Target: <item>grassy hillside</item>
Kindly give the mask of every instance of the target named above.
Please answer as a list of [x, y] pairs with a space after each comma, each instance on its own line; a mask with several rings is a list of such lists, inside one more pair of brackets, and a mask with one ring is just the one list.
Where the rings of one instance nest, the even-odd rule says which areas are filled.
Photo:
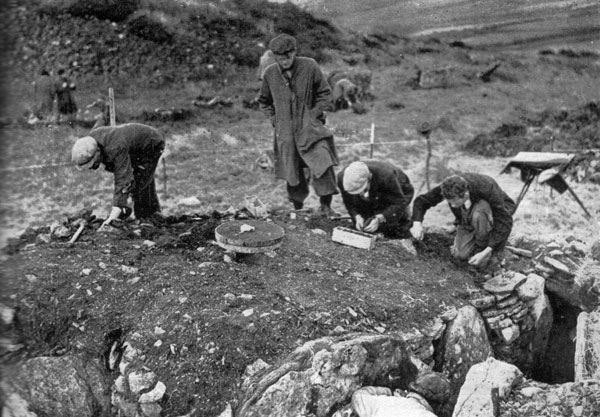
[[431, 35], [462, 39], [470, 44], [480, 46], [535, 48], [551, 44], [578, 46], [598, 51], [600, 36], [600, 4], [593, 0], [582, 0], [573, 2], [545, 0], [510, 0], [506, 1], [484, 0], [475, 2], [467, 0], [435, 0], [413, 1], [379, 0], [364, 1], [358, 0], [323, 0], [309, 7], [318, 14], [331, 19], [340, 26], [364, 32], [382, 31], [395, 33], [404, 36]]

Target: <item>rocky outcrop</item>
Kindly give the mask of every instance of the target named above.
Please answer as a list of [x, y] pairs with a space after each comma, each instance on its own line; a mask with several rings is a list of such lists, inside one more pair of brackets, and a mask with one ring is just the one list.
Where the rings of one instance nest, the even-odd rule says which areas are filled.
[[38, 357], [4, 369], [0, 384], [1, 390], [0, 400], [5, 404], [1, 415], [35, 417], [33, 416], [92, 417], [103, 415], [108, 415], [111, 407], [109, 396], [106, 394], [107, 382], [103, 373], [97, 365], [79, 356], [63, 357]]
[[398, 337], [386, 335], [355, 335], [338, 338], [323, 338], [308, 343], [293, 352], [279, 364], [260, 371], [252, 377], [247, 389], [235, 413], [236, 417], [258, 417], [312, 414], [316, 416], [327, 416], [331, 414], [335, 406], [349, 401], [352, 393], [363, 385], [388, 386], [392, 377], [397, 385], [406, 389], [411, 382], [415, 381], [418, 371], [411, 359], [410, 349], [405, 341]]
[[498, 414], [499, 399], [506, 399], [511, 392], [512, 387], [522, 380], [522, 373], [516, 366], [499, 361], [489, 357], [485, 362], [472, 366], [467, 375], [465, 382], [461, 388], [457, 403], [452, 416], [457, 417], [492, 417]]

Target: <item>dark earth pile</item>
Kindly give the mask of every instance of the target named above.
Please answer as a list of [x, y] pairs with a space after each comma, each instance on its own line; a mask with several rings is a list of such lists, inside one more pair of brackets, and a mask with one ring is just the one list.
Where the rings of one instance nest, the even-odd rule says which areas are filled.
[[[18, 312], [18, 319], [4, 334], [23, 348], [3, 357], [3, 361], [12, 362], [25, 357], [83, 354], [95, 361], [103, 354], [105, 336], [119, 330], [125, 339], [136, 332], [144, 349], [145, 365], [154, 371], [169, 389], [161, 404], [166, 415], [182, 415], [196, 407], [196, 415], [217, 415], [226, 403], [238, 399], [240, 379], [247, 366], [259, 358], [271, 363], [304, 342], [326, 335], [355, 331], [384, 332], [423, 327], [429, 318], [444, 311], [459, 299], [466, 297], [475, 277], [450, 260], [447, 248], [452, 240], [449, 236], [430, 234], [418, 248], [418, 259], [404, 251], [397, 241], [383, 239], [369, 252], [330, 242], [329, 233], [340, 222], [309, 216], [293, 220], [285, 215], [274, 215], [273, 220], [287, 231], [283, 244], [277, 253], [229, 256], [213, 243], [215, 227], [235, 214], [172, 216], [141, 225], [125, 222], [110, 233], [95, 233], [101, 221], [92, 218], [75, 244], [67, 243], [79, 216], [66, 216], [61, 226], [71, 229], [63, 238], [48, 237], [48, 227], [32, 228], [12, 243], [13, 254], [2, 265], [2, 273], [9, 278], [3, 288]], [[152, 331], [157, 325], [164, 329], [161, 347], [156, 347], [157, 335]]]
[[206, 79], [220, 76], [225, 68], [233, 66], [255, 66], [264, 50], [258, 43], [266, 44], [274, 33], [286, 32], [297, 36], [303, 54], [322, 61], [324, 48], [341, 48], [341, 34], [328, 22], [317, 18], [290, 3], [276, 4], [261, 0], [233, 0], [188, 7], [179, 2], [155, 2], [153, 8], [142, 9], [140, 0], [96, 0], [74, 1], [47, 1], [13, 2], [4, 7], [1, 18], [8, 25], [4, 30], [11, 49], [8, 65], [27, 75], [38, 74], [43, 67], [52, 68], [68, 67], [75, 75], [106, 74], [125, 76], [147, 75], [162, 82]]

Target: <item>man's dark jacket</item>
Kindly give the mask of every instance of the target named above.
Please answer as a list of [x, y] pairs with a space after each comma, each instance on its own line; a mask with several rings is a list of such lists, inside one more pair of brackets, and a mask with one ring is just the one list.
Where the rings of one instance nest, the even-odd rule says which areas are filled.
[[[502, 250], [507, 241], [513, 226], [513, 220], [512, 215], [516, 208], [513, 200], [502, 190], [494, 179], [486, 175], [474, 173], [463, 173], [458, 174], [467, 181], [470, 198], [473, 205], [479, 201], [484, 200], [488, 202], [491, 208], [493, 217], [493, 227], [490, 233], [488, 245], [496, 252]], [[422, 222], [425, 214], [428, 209], [444, 201], [440, 184], [428, 192], [417, 197], [413, 204], [413, 221], [418, 222]], [[454, 208], [450, 206], [450, 208], [457, 220], [457, 224], [462, 225], [467, 224], [467, 219], [462, 219], [462, 212], [460, 207]]]
[[136, 188], [144, 188], [153, 180], [157, 162], [161, 155], [165, 145], [165, 141], [161, 132], [154, 128], [146, 125], [135, 123], [130, 123], [117, 126], [105, 126], [94, 129], [88, 134], [97, 141], [101, 155], [101, 161], [105, 166], [106, 170], [114, 174], [114, 187], [113, 206], [126, 207], [129, 194], [135, 192]]
[[383, 214], [389, 226], [397, 223], [405, 217], [406, 209], [410, 203], [414, 195], [414, 189], [407, 175], [399, 168], [387, 162], [371, 160], [364, 161], [372, 175], [371, 180], [368, 199], [364, 199], [359, 195], [348, 194], [343, 187], [343, 180], [345, 168], [338, 175], [338, 184], [345, 206], [353, 221], [356, 215], [360, 214], [365, 220], [377, 214]]

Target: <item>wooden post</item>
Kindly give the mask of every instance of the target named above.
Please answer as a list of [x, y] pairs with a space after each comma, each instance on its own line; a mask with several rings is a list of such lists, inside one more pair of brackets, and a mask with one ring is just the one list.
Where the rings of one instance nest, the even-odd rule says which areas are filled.
[[427, 187], [427, 191], [431, 191], [430, 178], [430, 161], [432, 154], [432, 148], [430, 138], [430, 131], [423, 135], [425, 136], [427, 145], [427, 152], [425, 168], [426, 183]]
[[373, 123], [371, 124], [370, 143], [370, 159], [374, 158], [373, 157], [374, 146], [375, 134], [375, 124]]
[[164, 198], [167, 198], [168, 194], [167, 193], [167, 174], [166, 165], [165, 156], [162, 156], [163, 174], [163, 186]]
[[111, 86], [108, 90], [109, 98], [109, 102], [110, 122], [110, 126], [115, 126], [116, 124], [115, 106], [114, 99], [114, 92], [112, 87]]

